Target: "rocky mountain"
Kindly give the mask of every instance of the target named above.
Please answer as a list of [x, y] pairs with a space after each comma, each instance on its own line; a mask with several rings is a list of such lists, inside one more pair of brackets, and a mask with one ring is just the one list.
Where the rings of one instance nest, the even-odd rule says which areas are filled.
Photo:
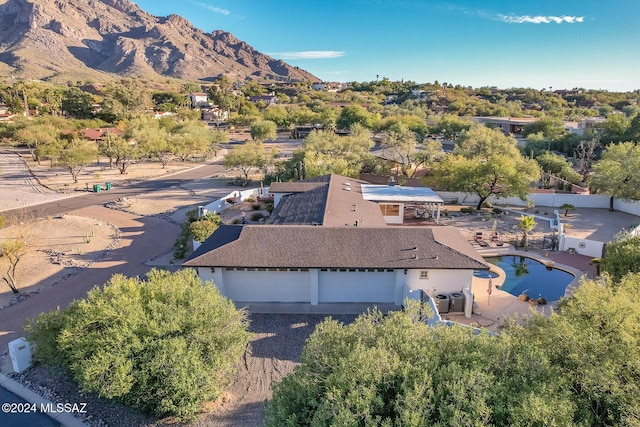
[[129, 0], [0, 0], [0, 75], [58, 81], [86, 79], [103, 79], [118, 76], [171, 77], [186, 80], [212, 80], [224, 73], [233, 80], [318, 80], [314, 75], [258, 52], [246, 43], [223, 31], [205, 33], [180, 16], [156, 17], [145, 12]]

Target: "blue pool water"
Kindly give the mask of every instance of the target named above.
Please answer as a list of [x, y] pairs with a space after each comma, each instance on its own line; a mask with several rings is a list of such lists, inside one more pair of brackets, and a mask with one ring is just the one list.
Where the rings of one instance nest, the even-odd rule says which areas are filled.
[[[516, 296], [524, 293], [533, 298], [543, 297], [549, 302], [557, 300], [563, 297], [567, 286], [574, 278], [573, 274], [554, 268], [548, 268], [540, 262], [531, 258], [520, 256], [500, 256], [502, 257], [485, 258], [486, 262], [496, 265], [504, 270], [506, 274], [506, 278], [504, 284], [499, 288]], [[484, 271], [477, 271], [474, 276], [488, 278], [490, 273], [495, 278], [497, 274]]]

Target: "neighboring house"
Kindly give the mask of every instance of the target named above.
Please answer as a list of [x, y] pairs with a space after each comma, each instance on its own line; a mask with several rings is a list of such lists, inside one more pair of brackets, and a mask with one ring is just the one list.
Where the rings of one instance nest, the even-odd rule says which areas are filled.
[[267, 106], [274, 105], [278, 103], [278, 99], [276, 95], [274, 94], [271, 94], [267, 95], [252, 96], [248, 99], [255, 104], [262, 102]]
[[206, 93], [191, 93], [190, 92], [189, 97], [191, 101], [192, 108], [196, 108], [200, 107], [207, 106], [209, 105], [208, 98]]
[[539, 118], [521, 118], [499, 117], [474, 117], [474, 120], [479, 123], [495, 127], [500, 128], [505, 135], [513, 135], [517, 137], [521, 134], [526, 125], [539, 121]]
[[153, 117], [156, 119], [164, 118], [165, 117], [171, 117], [176, 115], [177, 114], [172, 112], [166, 111], [162, 112], [158, 111], [154, 112], [153, 113]]
[[10, 110], [8, 106], [4, 103], [0, 103], [0, 115], [6, 115], [10, 113]]
[[218, 107], [214, 107], [209, 109], [202, 109], [202, 119], [206, 121], [227, 121], [229, 118], [229, 114], [228, 110], [224, 110]]
[[408, 227], [387, 225], [383, 214], [391, 203], [367, 200], [371, 187], [363, 181], [337, 175], [329, 175], [299, 182], [273, 183], [268, 191], [274, 195], [275, 209], [264, 225], [222, 225], [182, 265], [196, 268], [202, 280], [212, 280], [224, 295], [239, 303], [264, 303], [269, 302], [318, 304], [327, 303], [383, 303], [401, 305], [405, 298], [414, 298], [423, 291], [430, 295], [457, 292], [471, 287], [474, 270], [488, 270], [488, 266], [464, 237], [454, 227]]
[[108, 135], [123, 136], [123, 132], [119, 129], [114, 127], [108, 128], [89, 128], [83, 129], [79, 131], [82, 136], [87, 139], [93, 140], [94, 142], [98, 142], [101, 140], [105, 139]]
[[326, 84], [323, 82], [313, 82], [312, 85], [312, 89], [318, 91], [324, 91], [326, 88]]

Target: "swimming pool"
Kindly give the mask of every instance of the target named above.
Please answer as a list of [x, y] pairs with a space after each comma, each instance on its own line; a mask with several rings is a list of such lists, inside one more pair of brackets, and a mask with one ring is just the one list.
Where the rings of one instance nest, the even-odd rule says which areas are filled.
[[[548, 267], [535, 259], [524, 256], [516, 255], [493, 257], [485, 258], [486, 261], [499, 267], [505, 271], [506, 274], [505, 283], [499, 288], [516, 296], [524, 293], [530, 297], [536, 299], [542, 296], [549, 302], [557, 300], [564, 296], [566, 288], [575, 278], [572, 274], [556, 268]], [[484, 271], [476, 273], [476, 277], [480, 277], [489, 278], [488, 272]], [[489, 273], [495, 278], [495, 273]]]

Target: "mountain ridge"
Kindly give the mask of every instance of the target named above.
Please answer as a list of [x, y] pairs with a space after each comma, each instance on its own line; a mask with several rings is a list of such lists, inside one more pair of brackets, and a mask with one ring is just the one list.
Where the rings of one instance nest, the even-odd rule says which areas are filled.
[[247, 43], [222, 30], [217, 30], [207, 33], [195, 27], [187, 19], [175, 14], [164, 17], [156, 17], [144, 11], [129, 0], [0, 0], [0, 73], [16, 77], [46, 80], [111, 79], [124, 76], [138, 76], [198, 81], [211, 81], [223, 74], [234, 80], [269, 80], [284, 81], [319, 80], [313, 74], [259, 52]]

